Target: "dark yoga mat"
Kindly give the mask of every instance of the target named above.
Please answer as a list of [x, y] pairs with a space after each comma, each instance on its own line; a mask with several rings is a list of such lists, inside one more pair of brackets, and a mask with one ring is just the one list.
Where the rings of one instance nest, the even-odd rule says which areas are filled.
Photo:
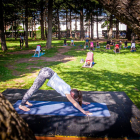
[[[31, 110], [27, 112], [21, 110], [17, 107], [20, 105], [21, 101], [22, 100], [18, 100], [14, 105], [14, 107], [18, 114], [22, 114], [39, 115], [46, 115], [67, 116], [86, 116], [74, 107], [71, 102], [64, 102], [48, 101], [28, 101], [34, 105], [30, 107], [27, 105]], [[91, 116], [104, 117], [109, 117], [110, 115], [109, 111], [105, 103], [91, 103], [88, 105], [82, 105], [82, 107], [85, 111], [89, 111], [93, 113]]]

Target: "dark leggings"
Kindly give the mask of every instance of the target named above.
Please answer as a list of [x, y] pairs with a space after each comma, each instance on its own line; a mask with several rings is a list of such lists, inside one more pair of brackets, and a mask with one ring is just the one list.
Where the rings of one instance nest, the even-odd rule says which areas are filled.
[[23, 97], [21, 104], [21, 105], [25, 105], [25, 104], [35, 92], [37, 92], [38, 89], [43, 85], [46, 80], [46, 79], [50, 79], [54, 74], [55, 73], [51, 68], [45, 67], [41, 69], [38, 75], [33, 84], [28, 91], [27, 91]]
[[24, 42], [23, 43], [23, 39], [21, 39], [20, 42], [20, 47], [22, 47]]

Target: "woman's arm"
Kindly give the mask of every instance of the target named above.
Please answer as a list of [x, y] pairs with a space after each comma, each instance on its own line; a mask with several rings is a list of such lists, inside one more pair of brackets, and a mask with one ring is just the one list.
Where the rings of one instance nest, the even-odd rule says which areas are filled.
[[91, 115], [93, 114], [88, 111], [83, 110], [83, 108], [72, 98], [70, 94], [66, 94], [67, 99], [79, 110], [84, 114], [88, 116]]
[[91, 103], [89, 102], [82, 101], [82, 104], [87, 105]]

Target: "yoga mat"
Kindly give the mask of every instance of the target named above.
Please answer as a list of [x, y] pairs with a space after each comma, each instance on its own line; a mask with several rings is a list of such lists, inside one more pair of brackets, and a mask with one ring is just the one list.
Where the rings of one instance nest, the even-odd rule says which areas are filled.
[[[70, 116], [86, 116], [86, 115], [82, 113], [77, 109], [73, 106], [71, 102], [64, 102], [48, 101], [28, 101], [34, 105], [30, 107], [27, 105], [25, 105], [31, 109], [31, 110], [27, 112], [24, 111], [19, 109], [18, 106], [20, 105], [21, 101], [22, 100], [19, 100], [13, 105], [18, 114], [22, 114], [39, 115], [47, 115]], [[104, 117], [109, 117], [110, 115], [109, 111], [105, 103], [91, 103], [88, 105], [82, 105], [82, 107], [85, 111], [89, 111], [93, 113], [91, 116]]]
[[[45, 54], [46, 53], [40, 53], [39, 57]], [[35, 54], [35, 56], [33, 55], [32, 57], [38, 57], [38, 54]]]

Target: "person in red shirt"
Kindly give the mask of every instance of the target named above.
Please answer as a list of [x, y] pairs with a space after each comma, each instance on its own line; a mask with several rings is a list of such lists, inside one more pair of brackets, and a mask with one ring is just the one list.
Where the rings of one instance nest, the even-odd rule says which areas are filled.
[[116, 44], [114, 48], [116, 54], [117, 51], [118, 52], [120, 53], [119, 44]]

